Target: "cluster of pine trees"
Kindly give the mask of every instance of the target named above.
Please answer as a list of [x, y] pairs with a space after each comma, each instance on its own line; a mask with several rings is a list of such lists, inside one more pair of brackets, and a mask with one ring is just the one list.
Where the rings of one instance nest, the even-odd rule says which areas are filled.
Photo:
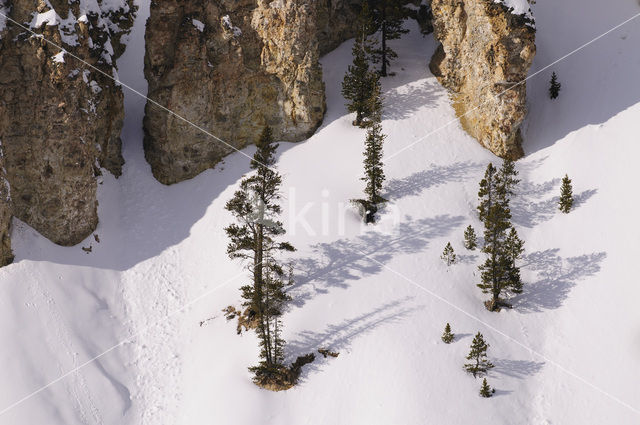
[[[397, 38], [408, 31], [402, 27], [404, 21], [409, 15], [409, 10], [405, 8], [408, 0], [368, 0], [363, 3], [357, 26], [358, 30], [352, 51], [353, 63], [348, 68], [342, 84], [342, 93], [347, 102], [348, 111], [357, 115], [353, 124], [367, 129], [365, 144], [364, 163], [365, 198], [352, 201], [357, 204], [366, 223], [373, 223], [380, 206], [386, 201], [381, 194], [385, 177], [383, 166], [383, 144], [386, 137], [383, 133], [382, 123], [383, 98], [382, 100], [380, 77], [388, 76], [388, 71], [391, 61], [398, 56], [386, 43]], [[373, 70], [371, 64], [380, 64], [380, 71]]]
[[487, 308], [492, 311], [498, 310], [502, 306], [509, 306], [501, 296], [506, 293], [517, 294], [522, 292], [522, 283], [517, 262], [522, 256], [524, 243], [519, 237], [511, 222], [510, 199], [514, 194], [514, 189], [519, 181], [516, 177], [518, 173], [513, 162], [505, 159], [501, 168], [497, 169], [490, 163], [486, 169], [484, 178], [480, 182], [478, 213], [480, 219], [484, 225], [484, 243], [481, 251], [487, 255], [484, 263], [479, 266], [481, 281], [477, 286], [485, 293], [490, 294], [491, 298], [486, 303]]
[[[478, 211], [479, 217], [484, 226], [484, 236], [481, 251], [486, 255], [486, 259], [479, 267], [481, 282], [476, 285], [484, 292], [492, 296], [485, 304], [489, 310], [496, 311], [502, 306], [509, 306], [502, 296], [508, 294], [517, 294], [522, 292], [522, 284], [519, 267], [517, 263], [524, 251], [524, 243], [519, 237], [511, 222], [510, 200], [519, 181], [517, 177], [518, 173], [512, 160], [503, 160], [502, 168], [498, 169], [490, 163], [487, 167], [484, 177], [480, 182]], [[469, 250], [475, 250], [478, 245], [477, 238], [474, 228], [470, 225], [464, 230], [464, 247]], [[448, 266], [456, 262], [456, 256], [452, 244], [448, 242], [441, 257]]]
[[[479, 331], [475, 336], [470, 347], [470, 351], [466, 358], [469, 362], [464, 364], [464, 369], [475, 377], [479, 377], [487, 374], [494, 366], [487, 358], [487, 350], [489, 346], [484, 339], [484, 337]], [[455, 336], [452, 331], [449, 323], [446, 323], [445, 329], [441, 338], [444, 343], [449, 344], [455, 340]], [[496, 391], [490, 387], [485, 377], [480, 390], [480, 395], [483, 397], [490, 397]]]
[[[354, 125], [365, 127], [374, 123], [376, 92], [380, 92], [380, 77], [386, 77], [392, 60], [398, 57], [396, 52], [388, 45], [388, 41], [400, 38], [404, 34], [409, 31], [403, 28], [403, 21], [409, 16], [409, 11], [405, 6], [408, 0], [368, 0], [363, 2], [357, 25], [358, 30], [352, 50], [353, 62], [349, 67], [342, 84], [342, 93], [347, 102], [348, 111], [356, 114]], [[372, 69], [372, 63], [381, 67], [376, 71]]]
[[[281, 209], [279, 202], [282, 177], [274, 168], [276, 147], [270, 127], [266, 126], [256, 144], [257, 149], [250, 164], [253, 174], [241, 180], [240, 187], [226, 205], [236, 221], [224, 229], [230, 241], [226, 250], [230, 258], [245, 260], [247, 269], [251, 274], [251, 282], [241, 288], [243, 303], [256, 327], [261, 347], [259, 364], [250, 368], [254, 375], [254, 382], [264, 387], [293, 385], [291, 371], [285, 364], [281, 317], [290, 299], [285, 288], [293, 283], [292, 264], [286, 274], [280, 254], [296, 250], [291, 244], [280, 239], [286, 233], [279, 219]], [[373, 223], [380, 204], [386, 201], [381, 195], [385, 178], [383, 167], [383, 143], [385, 139], [382, 129], [383, 100], [381, 94], [380, 76], [386, 76], [390, 61], [397, 56], [385, 43], [403, 35], [402, 22], [407, 17], [404, 7], [406, 0], [370, 0], [364, 2], [359, 22], [360, 30], [353, 47], [353, 62], [344, 78], [342, 89], [349, 111], [356, 113], [355, 125], [367, 128], [364, 156], [365, 199], [354, 200], [361, 206], [366, 223]], [[476, 285], [492, 297], [484, 303], [489, 310], [496, 311], [502, 306], [509, 306], [503, 296], [522, 292], [522, 283], [517, 262], [522, 256], [524, 245], [511, 222], [510, 200], [519, 181], [513, 161], [505, 160], [499, 170], [490, 163], [480, 183], [478, 213], [484, 227], [482, 251], [487, 257], [479, 267], [481, 282]], [[493, 366], [486, 359], [487, 345], [479, 332], [474, 339], [465, 369], [475, 376], [484, 374]], [[559, 208], [562, 212], [568, 213], [573, 205], [571, 181], [567, 176], [563, 177]], [[464, 247], [470, 251], [479, 247], [475, 231], [470, 224], [464, 231]], [[457, 262], [452, 244], [448, 242], [441, 257], [448, 266]], [[455, 337], [448, 322], [441, 340], [450, 344]], [[480, 394], [488, 398], [492, 392], [485, 379]], [[370, 62], [382, 64], [379, 73], [370, 69]], [[381, 48], [373, 36], [380, 32]]]
[[[484, 238], [481, 250], [487, 256], [484, 262], [479, 266], [481, 282], [476, 285], [485, 293], [492, 296], [484, 303], [490, 311], [498, 311], [502, 306], [511, 307], [502, 296], [522, 293], [522, 282], [520, 274], [520, 269], [517, 263], [524, 251], [524, 242], [520, 239], [516, 230], [511, 223], [510, 201], [516, 186], [519, 182], [514, 162], [508, 159], [503, 161], [501, 168], [497, 169], [490, 163], [487, 167], [484, 177], [480, 182], [478, 211], [480, 219], [484, 226]], [[559, 210], [564, 213], [569, 213], [574, 203], [571, 179], [566, 174], [562, 181], [560, 198], [558, 204]], [[464, 247], [469, 250], [475, 250], [478, 246], [477, 236], [473, 227], [469, 225], [464, 232]], [[449, 266], [456, 262], [456, 255], [453, 247], [448, 241], [440, 258]]]
[[[274, 141], [271, 129], [267, 125], [256, 143], [257, 149], [249, 167], [256, 172], [241, 180], [240, 188], [226, 204], [226, 208], [235, 217], [235, 222], [224, 229], [230, 241], [226, 250], [230, 258], [245, 260], [252, 277], [251, 282], [241, 288], [243, 304], [248, 310], [252, 320], [257, 324], [256, 331], [260, 341], [260, 363], [250, 368], [254, 375], [254, 382], [264, 387], [292, 385], [289, 370], [284, 364], [284, 345], [281, 316], [290, 298], [286, 291], [287, 284], [291, 282], [292, 271], [287, 282], [279, 254], [296, 250], [291, 244], [280, 239], [286, 233], [278, 218], [281, 212], [279, 192], [283, 177], [274, 169], [277, 145]], [[373, 223], [379, 205], [385, 201], [381, 194], [385, 177], [383, 167], [383, 143], [386, 136], [382, 132], [382, 104], [380, 76], [387, 76], [391, 60], [398, 56], [386, 43], [407, 32], [401, 25], [409, 14], [405, 8], [406, 0], [369, 0], [364, 2], [358, 24], [359, 30], [353, 48], [353, 63], [349, 68], [342, 85], [343, 96], [348, 100], [348, 111], [356, 113], [355, 125], [367, 128], [364, 157], [365, 199], [357, 200], [364, 210], [365, 222]], [[380, 64], [379, 72], [372, 70], [370, 63]]]

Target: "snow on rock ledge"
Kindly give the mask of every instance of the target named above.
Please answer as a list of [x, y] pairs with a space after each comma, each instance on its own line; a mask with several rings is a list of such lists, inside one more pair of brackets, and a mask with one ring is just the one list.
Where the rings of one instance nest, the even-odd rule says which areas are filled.
[[526, 0], [505, 0], [505, 4], [488, 0], [432, 0], [435, 36], [441, 43], [430, 63], [431, 70], [441, 83], [453, 93], [454, 106], [464, 129], [484, 146], [497, 155], [506, 158], [517, 159], [523, 156], [522, 140], [520, 126], [526, 114], [526, 87], [525, 82], [505, 92], [510, 87], [526, 78], [535, 54], [535, 30], [529, 13], [517, 15], [512, 12], [521, 9]]
[[98, 220], [96, 199], [98, 164], [116, 175], [120, 175], [122, 163], [120, 135], [123, 119], [123, 96], [120, 87], [112, 80], [90, 68], [80, 76], [78, 70], [87, 67], [69, 54], [78, 56], [109, 75], [114, 73], [113, 62], [125, 50], [119, 38], [128, 31], [133, 21], [133, 0], [69, 0], [5, 0], [3, 10], [10, 10], [11, 18], [28, 26], [31, 30], [65, 49], [68, 54], [10, 22], [6, 22], [0, 45], [0, 137], [3, 147], [6, 176], [12, 192], [10, 209], [13, 215], [30, 225], [53, 242], [63, 245], [72, 245], [81, 241], [95, 229]]

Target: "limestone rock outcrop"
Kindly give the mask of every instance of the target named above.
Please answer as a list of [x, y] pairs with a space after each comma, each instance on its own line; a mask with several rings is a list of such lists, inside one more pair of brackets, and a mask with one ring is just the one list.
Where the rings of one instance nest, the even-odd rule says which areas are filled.
[[531, 18], [526, 15], [516, 15], [503, 4], [489, 0], [432, 0], [431, 4], [434, 22], [434, 34], [441, 44], [432, 58], [430, 68], [439, 81], [452, 92], [454, 107], [464, 129], [484, 146], [500, 157], [517, 159], [523, 156], [522, 140], [520, 125], [526, 116], [526, 83], [506, 90], [525, 79], [535, 55], [535, 31]]
[[10, 187], [8, 182], [6, 179], [3, 155], [2, 154], [2, 148], [0, 145], [0, 267], [10, 264], [13, 260], [13, 253], [11, 247], [10, 233], [11, 227], [11, 208]]
[[356, 24], [362, 5], [362, 0], [318, 0], [315, 2], [317, 17], [317, 35], [321, 56], [335, 49], [344, 41], [356, 36]]
[[[255, 141], [264, 125], [271, 125], [276, 140], [299, 141], [310, 136], [322, 122], [325, 110], [325, 95], [319, 56], [352, 35], [352, 19], [356, 16], [360, 1], [332, 0], [165, 0], [153, 2], [146, 32], [145, 75], [149, 84], [148, 96], [153, 102], [147, 103], [144, 125], [145, 131], [145, 154], [156, 178], [165, 185], [191, 178], [214, 165], [235, 148], [241, 148]], [[171, 114], [162, 106], [176, 113]]]
[[[131, 28], [135, 11], [133, 0], [84, 2], [61, 0], [16, 0], [4, 2], [4, 10], [13, 19], [44, 38], [39, 37], [11, 22], [5, 22], [0, 35], [0, 137], [7, 180], [11, 191], [10, 212], [59, 245], [74, 245], [93, 232], [97, 224], [97, 176], [102, 166], [118, 177], [123, 164], [120, 136], [123, 119], [123, 96], [121, 88], [110, 78], [86, 66], [70, 55], [76, 55], [108, 75], [115, 75], [115, 59], [125, 50], [119, 39]], [[66, 52], [49, 43], [45, 39], [63, 47]]]

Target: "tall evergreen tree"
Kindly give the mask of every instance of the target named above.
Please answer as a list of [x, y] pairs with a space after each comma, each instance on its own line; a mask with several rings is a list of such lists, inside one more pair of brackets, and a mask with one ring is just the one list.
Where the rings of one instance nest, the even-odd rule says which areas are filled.
[[471, 250], [475, 250], [477, 246], [477, 237], [474, 228], [470, 225], [465, 229], [464, 236], [464, 245], [466, 249]]
[[342, 83], [342, 95], [347, 101], [347, 110], [352, 113], [356, 112], [356, 119], [353, 125], [363, 126], [366, 118], [370, 117], [371, 113], [371, 107], [370, 103], [371, 97], [379, 78], [376, 72], [370, 70], [364, 39], [367, 37], [363, 34], [356, 38], [352, 49], [353, 59], [353, 64], [349, 66]]
[[409, 30], [403, 28], [403, 24], [409, 15], [409, 11], [404, 6], [409, 2], [406, 0], [369, 0], [370, 5], [373, 15], [373, 21], [377, 30], [380, 34], [380, 46], [373, 51], [373, 61], [381, 65], [380, 74], [383, 78], [388, 75], [388, 69], [392, 60], [397, 57], [397, 53], [388, 45], [388, 41], [398, 39]]
[[273, 169], [275, 162], [274, 155], [278, 145], [274, 142], [270, 127], [265, 127], [256, 145], [257, 149], [249, 167], [256, 173], [242, 179], [239, 189], [226, 204], [226, 209], [232, 213], [237, 222], [226, 227], [225, 231], [230, 240], [227, 251], [231, 259], [249, 260], [248, 268], [252, 274], [252, 283], [241, 288], [244, 303], [256, 317], [258, 324], [256, 331], [259, 337], [261, 349], [259, 366], [249, 368], [255, 375], [255, 382], [264, 384], [281, 373], [283, 358], [282, 353], [284, 342], [280, 337], [282, 325], [279, 318], [286, 302], [289, 298], [284, 291], [283, 270], [275, 256], [280, 252], [295, 251], [294, 247], [287, 242], [277, 241], [286, 232], [278, 218], [281, 212], [279, 191], [282, 180], [280, 174]]
[[557, 81], [557, 76], [555, 72], [553, 72], [551, 77], [549, 91], [549, 95], [551, 99], [556, 99], [559, 95], [559, 93], [561, 89], [561, 83]]
[[564, 175], [566, 176], [562, 179], [561, 194], [559, 204], [559, 208], [561, 212], [565, 213], [569, 213], [572, 208], [574, 200], [573, 201], [572, 184], [571, 179], [569, 179], [568, 175]]
[[518, 294], [522, 292], [522, 283], [520, 275], [520, 270], [517, 265], [516, 261], [520, 259], [524, 251], [524, 242], [519, 237], [516, 230], [512, 227], [509, 232], [505, 240], [503, 253], [506, 271], [505, 276], [506, 280], [505, 285], [509, 288], [512, 293]]
[[386, 137], [382, 131], [380, 111], [381, 107], [380, 94], [380, 88], [378, 85], [372, 94], [370, 101], [369, 99], [370, 104], [379, 104], [380, 108], [375, 112], [372, 118], [372, 123], [368, 129], [365, 143], [364, 162], [364, 166], [365, 176], [361, 179], [366, 182], [365, 194], [367, 195], [367, 200], [370, 204], [375, 205], [385, 201], [381, 194], [382, 189], [385, 178], [383, 167], [383, 144]]
[[365, 105], [366, 117], [368, 121], [364, 125], [369, 126], [376, 122], [380, 123], [382, 121], [383, 107], [382, 87], [380, 81], [380, 76], [374, 72], [371, 75], [371, 90], [369, 94], [369, 98], [366, 100]]
[[483, 222], [485, 227], [483, 253], [487, 254], [486, 260], [479, 268], [481, 275], [481, 281], [478, 285], [484, 293], [491, 294], [491, 299], [486, 303], [488, 310], [496, 310], [502, 305], [506, 305], [499, 296], [505, 291], [519, 293], [522, 289], [519, 270], [515, 262], [521, 253], [516, 257], [511, 256], [516, 250], [510, 252], [506, 249], [508, 240], [515, 244], [521, 244], [514, 229], [512, 239], [508, 238], [508, 230], [512, 227], [510, 222], [511, 214], [509, 205], [510, 197], [514, 192], [514, 187], [519, 182], [516, 178], [517, 174], [513, 162], [505, 161], [501, 169], [497, 170], [492, 164], [488, 165], [484, 178], [480, 183], [479, 197], [480, 201], [478, 208], [480, 218]]
[[501, 167], [499, 171], [499, 181], [501, 186], [500, 195], [502, 197], [502, 201], [508, 205], [510, 200], [511, 196], [515, 195], [515, 187], [520, 181], [517, 177], [519, 173], [515, 167], [515, 162], [508, 159], [504, 159]]
[[464, 365], [467, 372], [472, 373], [474, 377], [481, 376], [486, 373], [495, 366], [489, 362], [486, 354], [488, 346], [486, 343], [482, 334], [479, 331], [474, 338], [471, 345], [469, 354], [467, 355], [466, 359], [472, 361]]
[[478, 285], [484, 293], [488, 293], [493, 296], [487, 307], [492, 310], [498, 308], [504, 280], [504, 265], [501, 248], [506, 236], [506, 232], [509, 227], [510, 212], [503, 201], [503, 195], [500, 191], [505, 187], [500, 182], [498, 170], [490, 163], [485, 173], [485, 177], [481, 180], [479, 193], [480, 203], [478, 207], [479, 215], [485, 226], [483, 253], [487, 254], [486, 260], [479, 268], [481, 275], [481, 281]]

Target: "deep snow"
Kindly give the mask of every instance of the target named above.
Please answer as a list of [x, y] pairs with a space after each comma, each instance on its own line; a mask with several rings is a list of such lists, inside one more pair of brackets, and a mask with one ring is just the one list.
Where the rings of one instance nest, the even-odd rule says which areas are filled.
[[[469, 223], [481, 231], [475, 212], [477, 184], [488, 162], [497, 160], [453, 123], [386, 162], [387, 196], [391, 201], [379, 226], [363, 228], [346, 201], [359, 195], [364, 132], [351, 126], [338, 87], [350, 58], [350, 41], [323, 58], [328, 110], [323, 127], [305, 143], [281, 145], [278, 167], [284, 175], [284, 217], [298, 264], [293, 304], [285, 319], [288, 358], [324, 347], [340, 352], [339, 358], [319, 359], [304, 371], [301, 384], [288, 392], [270, 393], [253, 386], [246, 368], [257, 361], [257, 343], [253, 334], [235, 335], [235, 324], [225, 322], [219, 310], [239, 301], [238, 287], [247, 281], [240, 264], [226, 259], [223, 228], [232, 218], [223, 208], [249, 164], [246, 156], [232, 154], [223, 165], [170, 188], [155, 182], [143, 157], [141, 124], [145, 100], [125, 90], [124, 173], [118, 181], [106, 173], [99, 191], [100, 208], [99, 243], [92, 237], [72, 249], [55, 246], [16, 220], [13, 235], [16, 263], [0, 270], [0, 364], [4, 365], [0, 391], [0, 424], [109, 424], [328, 424], [634, 424], [640, 422], [640, 363], [640, 311], [636, 305], [640, 291], [633, 277], [640, 233], [634, 219], [640, 202], [634, 197], [640, 111], [640, 53], [640, 19], [617, 30], [528, 81], [530, 113], [525, 126], [525, 158], [517, 163], [523, 180], [513, 204], [514, 222], [526, 243], [523, 273], [525, 288], [512, 311], [486, 312], [474, 273], [482, 254], [462, 249], [462, 232]], [[386, 153], [390, 156], [455, 118], [447, 95], [425, 66], [436, 44], [414, 31], [397, 43], [399, 60], [392, 66], [397, 75], [384, 80]], [[566, 0], [558, 4], [539, 1], [535, 8], [538, 52], [532, 73], [640, 11], [634, 0], [618, 0], [613, 4], [591, 0]], [[473, 333], [484, 333], [495, 368], [488, 378], [497, 395], [487, 400], [478, 397], [480, 382], [465, 374], [462, 367]], [[118, 70], [123, 82], [144, 93], [142, 55], [148, 4], [144, 2]], [[560, 179], [566, 172], [573, 179], [577, 208], [567, 216], [556, 211]], [[7, 411], [13, 403], [123, 341], [127, 342]], [[559, 100], [551, 102], [546, 95], [549, 76], [555, 69], [563, 86]], [[461, 261], [447, 269], [439, 257], [448, 240], [452, 243]], [[441, 343], [439, 338], [447, 321], [459, 337], [450, 346]], [[90, 255], [80, 249], [92, 245]]]

